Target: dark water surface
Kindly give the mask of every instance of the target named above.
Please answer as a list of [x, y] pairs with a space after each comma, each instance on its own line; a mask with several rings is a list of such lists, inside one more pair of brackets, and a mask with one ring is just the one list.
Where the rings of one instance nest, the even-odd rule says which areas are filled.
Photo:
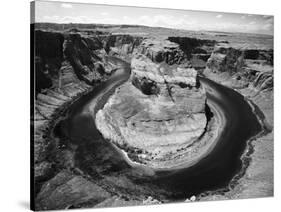
[[116, 87], [123, 83], [129, 78], [130, 72], [130, 68], [128, 64], [116, 58], [109, 58], [114, 62], [122, 65], [123, 69], [116, 71], [109, 80], [101, 84], [88, 94], [82, 97], [68, 109], [66, 119], [59, 122], [55, 128], [54, 133], [58, 138], [68, 138], [66, 145], [78, 146], [75, 150], [75, 166], [94, 179], [105, 183], [113, 177], [120, 177], [120, 183], [114, 188], [114, 184], [110, 184], [108, 187], [118, 193], [118, 189], [123, 193], [137, 196], [142, 194], [145, 195], [159, 195], [173, 201], [184, 199], [193, 195], [199, 194], [205, 191], [218, 189], [227, 186], [236, 173], [241, 170], [242, 164], [240, 157], [245, 149], [248, 139], [260, 132], [262, 129], [257, 117], [253, 112], [249, 104], [245, 101], [243, 96], [233, 90], [218, 84], [206, 78], [200, 78], [200, 81], [220, 95], [215, 95], [211, 92], [206, 93], [208, 100], [213, 101], [220, 107], [227, 119], [226, 126], [219, 138], [218, 143], [210, 154], [193, 166], [188, 168], [175, 171], [167, 171], [157, 172], [149, 175], [143, 170], [138, 170], [130, 166], [123, 157], [123, 155], [109, 141], [105, 140], [96, 128], [93, 115], [89, 113], [88, 106], [99, 97], [95, 112], [102, 108], [108, 98], [114, 91]]

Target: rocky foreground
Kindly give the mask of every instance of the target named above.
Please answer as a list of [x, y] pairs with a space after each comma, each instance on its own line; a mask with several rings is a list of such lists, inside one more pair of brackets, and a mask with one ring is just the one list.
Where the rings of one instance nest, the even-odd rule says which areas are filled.
[[[34, 113], [32, 117], [34, 132], [34, 155], [35, 197], [37, 210], [130, 205], [160, 203], [150, 196], [142, 196], [137, 199], [111, 192], [99, 183], [76, 168], [74, 161], [76, 147], [66, 148], [52, 136], [55, 124], [65, 113], [70, 105], [109, 77], [120, 66], [107, 60], [107, 56], [115, 56], [130, 62], [132, 71], [129, 81], [119, 87], [96, 117], [96, 124], [105, 137], [109, 139], [126, 152], [131, 160], [155, 168], [168, 168], [198, 159], [211, 148], [222, 122], [215, 110], [206, 98], [206, 92], [198, 80], [198, 75], [203, 75], [217, 82], [234, 89], [244, 95], [259, 116], [264, 129], [263, 133], [249, 142], [242, 159], [244, 166], [243, 171], [231, 181], [228, 192], [220, 193], [204, 193], [195, 200], [225, 199], [273, 196], [273, 49], [264, 42], [260, 47], [257, 37], [236, 43], [235, 36], [223, 37], [223, 41], [214, 36], [197, 35], [201, 38], [177, 36], [172, 32], [170, 37], [153, 38], [140, 35], [111, 34], [106, 27], [104, 30], [35, 30], [35, 91]], [[115, 178], [109, 181], [118, 187], [123, 181]], [[208, 114], [209, 109], [214, 113], [212, 119]], [[243, 45], [251, 42], [258, 45]]]

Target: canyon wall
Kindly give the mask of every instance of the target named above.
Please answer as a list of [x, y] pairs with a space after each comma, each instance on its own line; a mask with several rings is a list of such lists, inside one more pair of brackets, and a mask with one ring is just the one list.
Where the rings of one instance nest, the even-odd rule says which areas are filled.
[[230, 87], [240, 89], [249, 87], [250, 88], [255, 88], [256, 90], [273, 89], [273, 54], [271, 49], [251, 49], [235, 48], [227, 44], [220, 44], [216, 45], [210, 57], [207, 62], [206, 67], [204, 71], [204, 75], [214, 80]]
[[[87, 33], [72, 29], [64, 32], [58, 32], [39, 30], [35, 30], [34, 34], [35, 50], [35, 87], [36, 89], [34, 107], [34, 114], [31, 114], [32, 122], [32, 126], [34, 129], [34, 137], [32, 137], [34, 148], [34, 169], [36, 194], [41, 189], [41, 183], [54, 176], [57, 171], [58, 167], [55, 154], [59, 147], [55, 140], [50, 135], [55, 123], [56, 119], [60, 117], [68, 106], [70, 104], [89, 91], [95, 86], [106, 80], [114, 70], [118, 69], [119, 65], [112, 62], [108, 62], [107, 58], [110, 54], [111, 48], [117, 48], [121, 54], [128, 51], [122, 51], [128, 47], [128, 40], [135, 40], [131, 36], [125, 35], [119, 35], [116, 43], [111, 41], [111, 35], [115, 40], [116, 36], [99, 32], [92, 31]], [[132, 52], [137, 43], [130, 47]]]

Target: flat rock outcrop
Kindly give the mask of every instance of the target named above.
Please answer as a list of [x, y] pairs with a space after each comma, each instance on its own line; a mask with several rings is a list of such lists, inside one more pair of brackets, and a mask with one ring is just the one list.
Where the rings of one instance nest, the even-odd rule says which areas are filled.
[[185, 63], [186, 56], [182, 50], [181, 52], [179, 45], [168, 40], [147, 39], [146, 39], [139, 45], [138, 50], [139, 53], [144, 55], [148, 58], [153, 62], [157, 63], [164, 62], [169, 65]]
[[200, 84], [197, 78], [197, 71], [190, 67], [189, 63], [184, 63], [184, 53], [180, 50], [178, 45], [169, 41], [145, 40], [139, 47], [140, 52], [135, 52], [134, 56], [131, 62], [131, 73], [130, 80], [126, 83], [118, 88], [113, 96], [108, 101], [103, 110], [99, 111], [96, 116], [96, 125], [103, 135], [125, 150], [132, 149], [137, 153], [132, 156], [136, 161], [156, 167], [159, 166], [158, 162], [168, 160], [169, 156], [183, 148], [193, 144], [204, 132], [207, 124], [207, 120], [205, 112], [206, 100], [206, 93]]

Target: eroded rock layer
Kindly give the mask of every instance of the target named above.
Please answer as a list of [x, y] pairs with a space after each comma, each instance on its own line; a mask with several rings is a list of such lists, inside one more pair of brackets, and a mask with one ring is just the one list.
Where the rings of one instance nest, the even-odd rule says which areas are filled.
[[[59, 32], [40, 30], [34, 30], [35, 46], [35, 67], [34, 74], [35, 78], [34, 111], [32, 115], [32, 127], [34, 131], [34, 136], [32, 136], [34, 162], [33, 166], [34, 172], [35, 190], [33, 191], [36, 198], [36, 203], [35, 207], [37, 210], [50, 209], [64, 209], [88, 201], [88, 196], [94, 204], [102, 202], [105, 198], [101, 199], [100, 195], [89, 197], [87, 192], [92, 188], [96, 191], [102, 190], [99, 186], [87, 180], [79, 174], [76, 174], [65, 171], [74, 166], [74, 155], [73, 150], [62, 145], [55, 139], [51, 135], [56, 121], [62, 117], [65, 110], [71, 104], [80, 97], [88, 92], [99, 83], [108, 79], [113, 71], [119, 68], [118, 64], [108, 61], [107, 56], [111, 55], [112, 48], [118, 49], [116, 55], [121, 54], [126, 47], [127, 43], [122, 41], [138, 39], [128, 35], [119, 35], [119, 40], [118, 45], [115, 43], [108, 43], [112, 34], [95, 31], [86, 32], [74, 29], [65, 32]], [[61, 184], [64, 191], [63, 195], [57, 188], [57, 184]], [[134, 46], [131, 46], [131, 51], [137, 46], [137, 42]], [[104, 192], [107, 199], [110, 195]], [[84, 190], [87, 186], [87, 191]], [[85, 199], [81, 196], [86, 196]]]
[[96, 116], [96, 124], [98, 128], [106, 138], [110, 139], [124, 149], [129, 148], [136, 149], [136, 153], [133, 158], [143, 163], [148, 163], [156, 167], [159, 166], [160, 161], [168, 160], [168, 155], [172, 155], [182, 148], [192, 145], [205, 131], [207, 120], [205, 112], [206, 102], [206, 92], [200, 84], [197, 78], [197, 72], [186, 60], [185, 54], [180, 50], [179, 45], [166, 40], [162, 41], [148, 39], [143, 41], [134, 55], [131, 62], [131, 67], [132, 71], [129, 81], [117, 89], [115, 93], [109, 100], [104, 109], [99, 111]]

